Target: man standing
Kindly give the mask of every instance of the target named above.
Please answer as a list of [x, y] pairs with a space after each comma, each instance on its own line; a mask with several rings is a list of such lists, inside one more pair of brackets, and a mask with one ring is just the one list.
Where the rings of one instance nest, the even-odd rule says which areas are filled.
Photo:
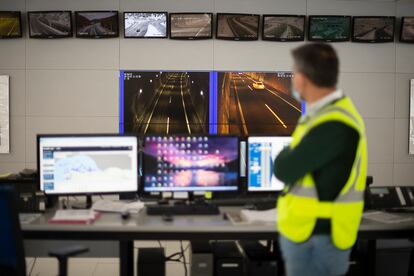
[[287, 276], [322, 275], [344, 275], [347, 271], [350, 251], [355, 242], [363, 209], [363, 195], [365, 187], [367, 166], [367, 148], [364, 122], [351, 100], [336, 88], [339, 69], [339, 61], [335, 51], [329, 44], [313, 43], [293, 49], [294, 69], [293, 87], [295, 96], [306, 101], [306, 114], [301, 117], [293, 134], [291, 145], [280, 153], [274, 164], [274, 172], [277, 178], [285, 183], [286, 187], [278, 201], [278, 227], [280, 235], [280, 244], [286, 268]]

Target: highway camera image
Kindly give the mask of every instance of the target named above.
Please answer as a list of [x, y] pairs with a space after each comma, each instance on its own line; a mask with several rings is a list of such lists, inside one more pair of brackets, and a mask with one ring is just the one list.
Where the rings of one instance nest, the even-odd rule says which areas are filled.
[[80, 36], [92, 37], [97, 36], [117, 36], [118, 32], [118, 12], [79, 12], [76, 16], [77, 31], [77, 35]]
[[212, 14], [206, 14], [170, 14], [171, 34], [171, 38], [208, 38], [212, 36]]
[[310, 16], [310, 31], [309, 36], [311, 40], [322, 40], [326, 41], [335, 40], [348, 40], [350, 31], [350, 18], [343, 16], [336, 16], [330, 17], [326, 16]]
[[125, 13], [125, 37], [167, 37], [167, 13]]
[[402, 29], [402, 40], [407, 41], [414, 41], [414, 17], [407, 17], [405, 18], [404, 19]]
[[288, 17], [280, 16], [264, 16], [264, 30], [263, 34], [265, 39], [284, 40], [303, 40], [304, 34], [305, 17], [295, 16]]
[[20, 16], [20, 12], [0, 12], [0, 37], [8, 37], [21, 36]]
[[258, 39], [259, 20], [259, 16], [253, 15], [246, 15], [238, 14], [240, 15], [230, 14], [218, 14], [217, 38], [232, 39]]
[[135, 134], [207, 134], [209, 130], [208, 128], [209, 110], [209, 72], [124, 72], [124, 132]]
[[271, 73], [255, 72], [218, 72], [218, 134], [231, 134], [244, 136], [251, 135], [290, 135], [293, 131], [301, 114], [301, 104], [291, 96], [291, 84], [292, 72], [275, 72]]
[[55, 36], [67, 36], [71, 35], [72, 26], [71, 25], [71, 12], [29, 12], [30, 36], [32, 37]]
[[394, 34], [394, 18], [362, 18], [354, 17], [354, 39], [360, 41], [386, 41], [393, 40]]

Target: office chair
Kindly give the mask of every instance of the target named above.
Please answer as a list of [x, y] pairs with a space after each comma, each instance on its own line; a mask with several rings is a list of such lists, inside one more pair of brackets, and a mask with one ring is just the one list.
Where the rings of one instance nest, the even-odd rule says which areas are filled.
[[[17, 194], [12, 184], [2, 184], [0, 187], [0, 246], [0, 276], [25, 276], [26, 272], [25, 253], [24, 254], [23, 239], [17, 209]], [[88, 248], [81, 246], [71, 246], [49, 252], [49, 255], [57, 258], [59, 262], [59, 276], [67, 276], [67, 264], [68, 258], [88, 251]]]

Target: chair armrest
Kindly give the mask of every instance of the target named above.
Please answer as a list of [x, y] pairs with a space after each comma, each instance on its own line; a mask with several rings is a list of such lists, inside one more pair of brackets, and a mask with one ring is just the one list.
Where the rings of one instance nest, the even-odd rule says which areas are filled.
[[85, 253], [89, 251], [89, 248], [86, 247], [81, 245], [70, 245], [72, 246], [68, 246], [49, 251], [49, 256], [55, 257], [59, 259], [62, 258], [66, 258], [78, 255], [79, 254]]

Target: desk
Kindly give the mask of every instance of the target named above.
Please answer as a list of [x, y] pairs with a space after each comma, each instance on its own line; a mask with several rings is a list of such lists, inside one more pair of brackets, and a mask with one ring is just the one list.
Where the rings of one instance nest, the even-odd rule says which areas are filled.
[[[127, 220], [122, 220], [119, 214], [105, 213], [94, 223], [89, 225], [73, 224], [49, 224], [47, 220], [54, 215], [54, 211], [48, 211], [41, 217], [29, 224], [23, 224], [22, 228], [24, 239], [78, 240], [119, 241], [120, 275], [125, 276], [133, 275], [134, 268], [133, 255], [133, 240], [191, 240], [195, 239], [202, 240], [276, 240], [278, 235], [275, 225], [258, 224], [237, 226], [232, 225], [230, 221], [224, 220], [222, 215], [210, 216], [175, 216], [173, 222], [164, 222], [160, 216], [147, 216], [145, 211], [132, 216]], [[367, 265], [372, 273], [375, 268], [375, 239], [404, 239], [414, 237], [414, 221], [400, 224], [384, 224], [377, 222], [363, 219], [359, 232], [359, 239], [368, 240], [369, 258]], [[237, 212], [240, 207], [221, 207], [220, 212]]]

